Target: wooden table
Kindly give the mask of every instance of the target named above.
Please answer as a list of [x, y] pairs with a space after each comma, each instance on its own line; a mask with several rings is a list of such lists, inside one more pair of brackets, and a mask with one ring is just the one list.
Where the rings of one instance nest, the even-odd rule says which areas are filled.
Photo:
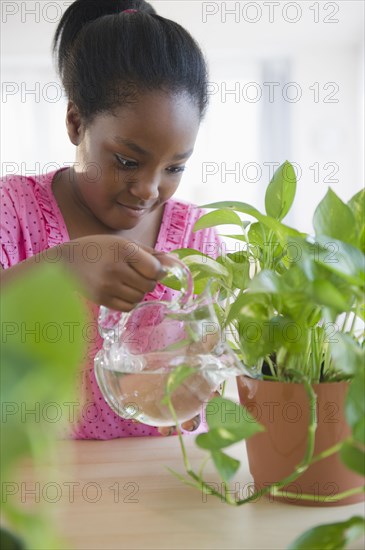
[[[43, 479], [39, 481], [40, 502], [46, 501], [46, 505], [72, 549], [184, 549], [283, 549], [304, 530], [317, 524], [346, 519], [353, 515], [363, 513], [363, 503], [344, 507], [314, 508], [271, 502], [265, 498], [253, 503], [236, 508], [225, 504], [213, 496], [204, 495], [198, 490], [184, 485], [167, 470], [165, 466], [184, 473], [178, 438], [173, 436], [166, 438], [134, 438], [105, 441], [60, 441], [56, 463], [46, 465], [43, 470]], [[244, 443], [231, 447], [231, 454], [242, 460], [242, 465], [236, 477], [237, 488], [243, 493], [251, 479], [248, 469]], [[185, 436], [185, 440], [193, 467], [197, 468], [204, 455], [194, 444], [194, 436]], [[34, 488], [31, 464], [26, 464], [22, 469], [21, 480], [26, 488]], [[207, 475], [213, 482], [217, 480], [212, 467], [207, 465]], [[365, 542], [359, 541], [351, 545], [352, 549], [362, 549]]]

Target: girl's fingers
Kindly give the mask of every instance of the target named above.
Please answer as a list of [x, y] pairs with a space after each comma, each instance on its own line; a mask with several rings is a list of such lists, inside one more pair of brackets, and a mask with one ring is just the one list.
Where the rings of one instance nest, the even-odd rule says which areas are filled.
[[132, 289], [133, 288], [138, 291], [143, 293], [150, 292], [153, 290], [157, 282], [159, 273], [156, 273], [156, 278], [147, 278], [140, 274], [133, 265], [126, 268], [123, 273], [123, 281], [124, 285], [128, 286]]
[[192, 431], [196, 430], [199, 426], [201, 422], [201, 419], [200, 414], [198, 415], [192, 419], [182, 424], [182, 428], [187, 431]]
[[[197, 416], [190, 420], [183, 423], [181, 426], [185, 431], [192, 431], [196, 430], [199, 426], [201, 422], [201, 418], [198, 414]], [[176, 431], [176, 426], [171, 426], [169, 427], [159, 427], [158, 429], [159, 433], [163, 436], [168, 436], [173, 435]]]
[[158, 432], [163, 436], [169, 436], [173, 434], [175, 432], [176, 428], [175, 426], [172, 426], [168, 427], [160, 427], [158, 428]]

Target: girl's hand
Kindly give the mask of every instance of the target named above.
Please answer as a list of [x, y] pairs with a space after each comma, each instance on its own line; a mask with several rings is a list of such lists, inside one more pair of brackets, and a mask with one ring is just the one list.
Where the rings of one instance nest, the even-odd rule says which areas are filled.
[[62, 245], [63, 251], [63, 257], [67, 266], [73, 271], [80, 281], [85, 295], [95, 303], [116, 310], [127, 312], [131, 311], [143, 298], [145, 294], [153, 290], [158, 280], [163, 278], [166, 274], [159, 261], [152, 253], [154, 249], [148, 249], [138, 244], [113, 235], [97, 235], [90, 237], [83, 237]]

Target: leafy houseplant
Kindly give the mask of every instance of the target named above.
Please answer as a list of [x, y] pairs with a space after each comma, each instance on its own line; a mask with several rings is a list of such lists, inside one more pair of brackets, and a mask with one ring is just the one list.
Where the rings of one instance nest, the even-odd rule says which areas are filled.
[[[364, 474], [365, 419], [364, 384], [364, 259], [365, 239], [364, 190], [360, 191], [346, 204], [330, 189], [315, 210], [313, 219], [314, 235], [308, 235], [284, 224], [283, 220], [291, 208], [296, 192], [296, 177], [292, 165], [286, 161], [275, 173], [266, 191], [264, 214], [249, 204], [229, 201], [204, 205], [212, 211], [202, 216], [195, 225], [195, 230], [228, 224], [238, 227], [236, 235], [225, 235], [242, 242], [241, 250], [233, 253], [222, 253], [215, 261], [193, 249], [182, 249], [175, 251], [192, 271], [196, 293], [200, 293], [212, 277], [219, 291], [217, 306], [222, 326], [240, 359], [250, 370], [252, 378], [238, 377], [237, 382], [243, 410], [237, 403], [237, 421], [232, 421], [220, 414], [226, 404], [224, 398], [216, 398], [206, 406], [206, 415], [209, 431], [196, 437], [197, 445], [210, 451], [210, 455], [223, 481], [223, 492], [210, 490], [201, 473], [192, 472], [183, 447], [185, 463], [189, 476], [184, 480], [221, 498], [231, 504], [243, 504], [265, 494], [299, 503], [341, 504], [363, 497], [364, 487], [354, 486], [354, 479], [358, 484]], [[249, 462], [255, 481], [258, 476], [255, 465], [261, 454], [273, 461], [275, 445], [279, 445], [279, 465], [272, 471], [265, 487], [259, 486], [256, 493], [244, 499], [234, 499], [228, 489], [228, 483], [239, 467], [239, 462], [221, 451], [241, 439], [247, 439], [248, 452], [259, 444], [261, 448]], [[349, 474], [349, 486], [325, 495], [320, 485], [308, 492], [308, 483], [300, 483], [311, 470], [316, 480], [316, 466], [322, 463], [326, 468], [334, 459], [338, 475]], [[283, 448], [282, 440], [274, 440], [278, 434], [277, 421], [288, 402], [296, 405], [302, 422], [293, 420], [291, 434], [300, 430], [301, 448]], [[267, 416], [254, 414], [260, 404], [255, 398], [265, 386], [264, 397], [268, 400], [281, 384], [287, 401], [281, 402], [272, 397]], [[324, 405], [335, 406], [335, 421], [321, 426], [321, 399], [328, 399]], [[351, 519], [352, 534], [364, 528], [363, 518]], [[323, 443], [321, 437], [341, 425], [330, 442]], [[350, 524], [346, 521], [337, 531], [346, 543], [345, 531]], [[289, 467], [280, 463], [283, 454], [289, 454]], [[332, 397], [331, 390], [341, 387], [340, 397]], [[190, 374], [181, 372], [171, 375], [178, 379]], [[289, 492], [294, 481], [300, 492]], [[340, 480], [332, 478], [337, 487]], [[251, 218], [242, 220], [242, 214]], [[294, 392], [297, 388], [300, 394], [300, 398]]]

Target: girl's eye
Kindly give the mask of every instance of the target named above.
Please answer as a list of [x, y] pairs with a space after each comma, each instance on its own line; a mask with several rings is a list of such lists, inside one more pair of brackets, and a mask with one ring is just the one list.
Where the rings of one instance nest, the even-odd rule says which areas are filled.
[[166, 168], [168, 169], [166, 170], [172, 174], [176, 174], [184, 172], [185, 168], [185, 166], [177, 166], [175, 167]]
[[126, 159], [117, 155], [116, 156], [118, 162], [121, 166], [123, 168], [128, 169], [132, 169], [137, 167], [138, 166], [137, 162]]
[[[139, 166], [138, 162], [127, 159], [116, 154], [116, 158], [120, 167], [127, 170], [135, 169]], [[173, 175], [181, 173], [185, 170], [185, 166], [174, 166], [166, 169], [167, 172]]]

